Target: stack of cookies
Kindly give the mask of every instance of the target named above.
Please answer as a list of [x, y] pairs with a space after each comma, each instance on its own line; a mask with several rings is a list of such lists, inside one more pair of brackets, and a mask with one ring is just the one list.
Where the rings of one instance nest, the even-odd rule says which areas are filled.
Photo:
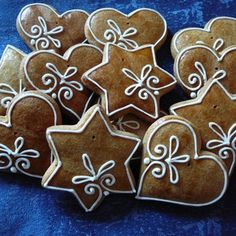
[[[235, 76], [233, 63], [236, 56], [236, 22], [234, 18], [220, 17], [211, 20], [203, 29], [193, 28], [181, 30], [173, 37], [171, 49], [174, 60], [175, 77], [158, 66], [156, 60], [156, 52], [163, 44], [167, 35], [167, 25], [165, 19], [155, 10], [143, 8], [126, 15], [114, 9], [100, 9], [89, 15], [83, 10], [71, 10], [60, 15], [50, 6], [43, 4], [32, 4], [24, 7], [20, 12], [17, 19], [17, 29], [21, 37], [32, 50], [28, 55], [13, 46], [7, 46], [2, 56], [0, 67], [1, 72], [0, 81], [0, 171], [22, 174], [32, 177], [41, 178], [43, 187], [73, 193], [82, 207], [87, 211], [92, 211], [100, 204], [104, 197], [114, 193], [136, 193], [136, 199], [162, 201], [185, 205], [202, 206], [214, 203], [224, 195], [235, 164], [236, 152], [236, 108], [234, 104], [236, 89]], [[174, 89], [178, 82], [191, 99], [170, 106], [170, 116], [161, 111], [159, 102], [161, 97]], [[139, 178], [134, 178], [130, 165], [135, 158], [140, 163]]]

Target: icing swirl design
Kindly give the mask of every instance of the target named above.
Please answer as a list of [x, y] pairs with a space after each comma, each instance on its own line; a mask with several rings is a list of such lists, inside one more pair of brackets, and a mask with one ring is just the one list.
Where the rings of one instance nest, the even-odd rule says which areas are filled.
[[31, 32], [31, 34], [25, 32], [29, 38], [31, 38], [30, 44], [34, 46], [37, 49], [35, 50], [44, 49], [48, 49], [51, 43], [57, 48], [61, 48], [61, 44], [60, 40], [55, 38], [56, 35], [60, 33], [64, 30], [63, 26], [58, 26], [49, 30], [47, 24], [45, 20], [42, 16], [39, 16], [38, 19], [39, 24], [38, 25], [36, 24], [32, 26], [30, 30]]
[[[39, 89], [46, 94], [51, 93], [51, 95], [54, 99], [58, 99], [59, 102], [62, 107], [71, 113], [78, 119], [80, 119], [79, 115], [70, 108], [66, 106], [65, 105], [62, 100], [62, 97], [67, 100], [71, 100], [73, 98], [74, 94], [73, 89], [79, 92], [83, 91], [84, 88], [82, 84], [77, 81], [68, 81], [68, 78], [69, 79], [75, 75], [78, 71], [77, 67], [68, 67], [64, 74], [62, 74], [54, 64], [50, 63], [46, 63], [46, 67], [50, 72], [43, 75], [41, 79], [43, 83], [45, 86], [49, 86], [49, 88], [45, 90]], [[56, 94], [55, 90], [57, 89], [57, 86], [62, 86], [60, 85], [65, 85], [60, 88]], [[59, 82], [58, 80], [59, 77]]]
[[150, 147], [148, 147], [148, 149], [149, 157], [144, 158], [144, 164], [149, 166], [150, 167], [154, 165], [155, 166], [152, 170], [152, 176], [158, 179], [162, 178], [166, 175], [167, 171], [167, 167], [165, 166], [168, 166], [169, 172], [169, 179], [170, 183], [174, 184], [178, 183], [179, 179], [179, 173], [177, 168], [174, 164], [181, 164], [188, 163], [190, 160], [190, 155], [185, 154], [183, 155], [177, 155], [177, 153], [179, 149], [179, 145], [180, 145], [178, 137], [174, 135], [172, 135], [169, 140], [169, 147], [165, 146], [166, 145], [160, 144], [156, 145], [153, 151], [157, 155], [155, 155], [150, 151]]
[[133, 49], [138, 48], [138, 43], [128, 37], [138, 34], [136, 33], [138, 33], [136, 28], [132, 27], [126, 29], [123, 33], [117, 23], [113, 20], [109, 19], [108, 18], [107, 23], [110, 28], [111, 29], [107, 29], [104, 33], [104, 37], [107, 41], [115, 44], [125, 49]]
[[109, 187], [110, 187], [115, 184], [116, 180], [113, 174], [106, 173], [110, 170], [115, 166], [115, 161], [113, 160], [108, 161], [101, 166], [97, 172], [95, 170], [88, 155], [89, 154], [84, 153], [82, 156], [83, 164], [85, 168], [90, 174], [89, 176], [83, 175], [74, 176], [72, 179], [72, 183], [76, 185], [85, 184], [84, 191], [87, 195], [95, 195], [97, 191], [98, 193], [98, 197], [96, 201], [97, 202], [99, 202], [103, 195], [107, 196], [109, 193]]
[[150, 96], [155, 104], [156, 104], [156, 100], [155, 96], [159, 95], [159, 90], [163, 89], [161, 88], [163, 87], [155, 87], [152, 85], [158, 85], [160, 81], [158, 77], [150, 75], [151, 72], [153, 67], [152, 66], [148, 64], [142, 68], [140, 77], [138, 77], [135, 73], [130, 70], [126, 68], [123, 68], [122, 71], [127, 77], [129, 79], [133, 81], [134, 83], [126, 88], [124, 92], [127, 96], [131, 96], [132, 95], [138, 90], [138, 97], [142, 100], [147, 100]]
[[[19, 137], [15, 140], [14, 145], [15, 148], [16, 149], [12, 150], [5, 145], [4, 144], [0, 144], [0, 170], [6, 169], [10, 168], [10, 171], [13, 173], [19, 172], [24, 174], [29, 175], [25, 170], [27, 170], [31, 167], [30, 160], [32, 158], [39, 158], [41, 154], [37, 151], [32, 149], [22, 150], [24, 145], [24, 139], [23, 137]], [[13, 163], [13, 159], [15, 160]]]
[[209, 128], [220, 138], [218, 139], [213, 139], [208, 141], [206, 145], [206, 147], [210, 150], [219, 149], [218, 153], [219, 157], [223, 159], [224, 160], [229, 158], [232, 157], [232, 164], [230, 169], [229, 172], [231, 172], [235, 162], [236, 154], [236, 123], [233, 124], [230, 128], [227, 133], [225, 133], [221, 126], [218, 124], [214, 122], [210, 122], [209, 124]]
[[[194, 66], [197, 70], [198, 72], [190, 74], [187, 81], [188, 81], [189, 85], [185, 84], [184, 85], [185, 87], [191, 91], [190, 96], [194, 99], [197, 95], [198, 90], [205, 85], [205, 84], [208, 80], [208, 78], [206, 70], [202, 63], [198, 61], [197, 60], [194, 64]], [[224, 78], [226, 76], [226, 72], [224, 70], [220, 70], [216, 72], [215, 73], [215, 74], [210, 78], [219, 80]]]
[[116, 129], [123, 131], [126, 131], [126, 127], [127, 128], [131, 129], [136, 130], [140, 129], [140, 123], [138, 121], [132, 120], [128, 120], [124, 121], [124, 116], [120, 117], [115, 123], [113, 120], [112, 124], [113, 122], [113, 127]]
[[[221, 51], [221, 50], [224, 45], [224, 40], [221, 38], [219, 38], [215, 40], [212, 46], [212, 48], [216, 51]], [[196, 41], [196, 44], [200, 44], [205, 45], [207, 44], [202, 41]]]

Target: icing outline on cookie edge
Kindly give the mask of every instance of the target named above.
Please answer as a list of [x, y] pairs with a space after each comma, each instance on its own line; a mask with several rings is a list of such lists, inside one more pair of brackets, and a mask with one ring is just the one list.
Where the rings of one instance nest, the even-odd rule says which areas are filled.
[[[103, 92], [105, 101], [105, 111], [108, 116], [111, 116], [123, 110], [125, 110], [129, 108], [132, 108], [140, 112], [153, 119], [157, 119], [159, 116], [159, 112], [160, 108], [158, 105], [159, 99], [155, 99], [154, 104], [154, 106], [155, 114], [151, 114], [144, 111], [140, 108], [136, 106], [131, 103], [127, 105], [115, 110], [110, 112], [109, 109], [108, 101], [107, 90], [102, 87], [95, 81], [89, 77], [89, 74], [101, 67], [107, 64], [109, 64], [109, 49], [110, 45], [120, 48], [120, 47], [116, 45], [111, 43], [107, 43], [104, 48], [103, 58], [102, 63], [101, 63], [85, 72], [83, 76], [92, 83], [94, 84]], [[149, 47], [152, 53], [152, 56], [154, 68], [156, 68], [162, 72], [166, 74], [171, 78], [172, 78], [172, 82], [167, 85], [163, 86], [162, 89], [167, 88], [173, 86], [177, 82], [174, 76], [172, 75], [167, 71], [163, 69], [157, 65], [156, 60], [154, 45], [143, 45], [137, 49], [131, 50], [129, 50], [121, 48], [121, 50], [124, 50], [132, 53]]]
[[[216, 17], [210, 20], [205, 24], [204, 28], [192, 27], [191, 27], [177, 31], [172, 40], [173, 42], [172, 46], [173, 45], [176, 56], [184, 49], [183, 47], [180, 51], [177, 47], [176, 41], [177, 41], [179, 36], [183, 33], [187, 32], [188, 31], [196, 30], [205, 32], [209, 33], [211, 32], [211, 28], [215, 21], [220, 20], [231, 20], [236, 21], [236, 18], [224, 16], [220, 16], [222, 17]], [[215, 43], [214, 41], [214, 43], [213, 46]]]
[[[106, 45], [106, 43], [113, 43], [111, 42], [103, 42], [98, 39], [94, 33], [91, 28], [91, 21], [92, 17], [98, 13], [104, 11], [113, 11], [122, 15], [128, 18], [132, 17], [135, 14], [140, 11], [148, 11], [156, 13], [162, 20], [164, 25], [163, 33], [161, 37], [153, 44], [154, 46], [154, 48], [166, 37], [167, 33], [167, 23], [163, 16], [158, 12], [152, 9], [146, 8], [140, 8], [135, 10], [128, 14], [126, 14], [116, 9], [112, 8], [102, 8], [100, 9], [99, 9], [90, 14], [87, 20], [87, 26], [89, 31], [94, 39], [100, 44], [104, 46]], [[113, 19], [109, 19], [107, 20], [111, 20]], [[136, 49], [138, 48], [134, 48], [132, 49]], [[105, 36], [105, 31], [104, 34]], [[145, 45], [140, 45], [143, 46]], [[107, 30], [109, 30], [108, 28]]]
[[101, 111], [101, 109], [98, 105], [80, 129], [75, 130], [53, 129], [53, 127], [47, 129], [46, 134], [47, 139], [49, 144], [51, 144], [51, 148], [57, 161], [56, 168], [55, 168], [42, 186], [46, 188], [51, 189], [65, 191], [69, 192], [74, 194], [74, 195], [86, 212], [89, 212], [96, 208], [98, 201], [97, 201], [89, 208], [86, 207], [74, 189], [64, 188], [60, 187], [56, 187], [48, 185], [51, 180], [57, 172], [61, 167], [62, 163], [51, 135], [53, 133], [75, 133], [79, 134], [83, 132], [90, 123], [96, 114], [98, 113], [105, 125], [107, 129], [111, 136], [116, 136], [127, 139], [136, 141], [137, 143], [126, 160], [124, 164], [128, 178], [130, 186], [132, 190], [131, 191], [127, 191], [109, 190], [109, 192], [114, 193], [135, 193], [136, 191], [134, 185], [134, 183], [131, 170], [130, 169], [129, 163], [134, 154], [137, 150], [141, 142], [139, 138], [131, 136], [127, 136], [122, 132], [117, 133], [117, 131], [113, 130], [112, 131], [111, 124], [107, 123], [107, 122], [104, 116]]
[[[208, 92], [212, 87], [215, 84], [220, 87], [220, 88], [231, 101], [235, 101], [236, 100], [236, 96], [231, 95], [223, 85], [217, 80], [212, 80], [208, 86], [204, 89], [200, 90], [198, 97], [196, 97], [196, 98], [184, 101], [174, 104], [170, 107], [170, 113], [177, 116], [179, 115], [175, 112], [175, 109], [182, 108], [188, 106], [194, 105], [201, 104]], [[236, 159], [236, 150], [234, 150], [234, 155], [232, 155], [232, 163], [229, 169], [228, 174], [230, 176], [235, 165]], [[210, 126], [211, 126], [210, 124], [215, 121], [210, 121], [208, 126], [211, 131], [213, 132]], [[236, 123], [236, 122], [234, 123], [233, 123], [231, 127], [235, 125]], [[213, 140], [208, 140], [207, 143], [211, 141]], [[210, 149], [211, 151], [214, 149]]]
[[[227, 72], [223, 69], [219, 69], [211, 78], [208, 78], [207, 73], [205, 75], [205, 79], [203, 75], [202, 74], [202, 78], [199, 74], [195, 73], [189, 74], [188, 79], [189, 84], [188, 86], [181, 78], [181, 77], [179, 73], [179, 65], [181, 62], [182, 57], [189, 51], [200, 48], [208, 51], [216, 58], [217, 62], [221, 62], [227, 54], [233, 52], [231, 51], [236, 51], [236, 46], [234, 46], [227, 48], [220, 53], [222, 54], [218, 54], [216, 51], [205, 45], [193, 45], [195, 46], [190, 46], [183, 49], [176, 57], [174, 65], [174, 70], [176, 78], [178, 82], [182, 87], [190, 93], [190, 98], [195, 98], [199, 91], [205, 84], [209, 79], [213, 79], [219, 80], [223, 79], [227, 76]], [[204, 70], [206, 72], [205, 68], [201, 63], [197, 61], [193, 62], [196, 64], [197, 62], [200, 63]], [[191, 78], [189, 77], [196, 78], [197, 80], [190, 82]], [[194, 87], [190, 87], [189, 85], [191, 85], [195, 85], [193, 84], [198, 84]], [[195, 64], [195, 68], [199, 70], [196, 66]]]
[[[62, 102], [61, 95], [68, 101], [73, 98], [74, 94], [73, 89], [72, 91], [71, 87], [76, 90], [78, 91], [77, 89], [73, 87], [73, 84], [68, 86], [68, 84], [65, 84], [65, 86], [61, 86], [61, 82], [62, 80], [58, 74], [54, 73], [53, 74], [47, 73], [43, 75], [42, 74], [41, 81], [43, 85], [44, 86], [48, 86], [52, 84], [54, 86], [52, 86], [47, 89], [40, 89], [36, 86], [35, 85], [29, 76], [28, 71], [28, 66], [29, 62], [31, 59], [39, 54], [44, 53], [50, 54], [56, 57], [58, 57], [64, 61], [68, 62], [75, 49], [76, 50], [83, 47], [87, 48], [91, 48], [95, 49], [103, 55], [102, 51], [97, 47], [93, 45], [83, 44], [76, 44], [68, 49], [64, 54], [65, 55], [61, 55], [57, 53], [52, 50], [39, 50], [31, 53], [26, 59], [23, 68], [26, 80], [29, 82], [32, 87], [38, 91], [42, 92], [55, 99], [57, 98], [58, 103], [68, 112], [78, 119], [78, 120], [81, 118], [76, 112], [72, 110], [73, 109], [68, 107]], [[65, 82], [68, 83], [75, 82], [81, 85], [82, 89], [85, 86], [80, 82], [76, 81], [72, 80], [73, 81]], [[60, 88], [57, 93], [53, 93], [50, 95], [49, 93], [53, 92], [57, 87], [61, 87]], [[87, 106], [91, 99], [91, 95], [90, 95], [87, 100], [85, 107]], [[48, 61], [45, 65], [46, 68], [49, 62]], [[79, 70], [78, 66], [73, 68], [75, 68]], [[64, 80], [66, 81], [65, 77]], [[65, 93], [68, 92], [68, 94]], [[68, 67], [71, 68], [73, 67]]]
[[[165, 202], [172, 203], [189, 206], [199, 207], [208, 205], [212, 204], [217, 201], [223, 196], [226, 191], [228, 183], [228, 174], [226, 170], [220, 161], [216, 158], [214, 156], [206, 155], [199, 156], [197, 148], [198, 148], [197, 141], [197, 135], [193, 127], [188, 123], [182, 120], [176, 119], [171, 119], [173, 120], [168, 120], [163, 122], [154, 128], [154, 129], [150, 135], [148, 140], [147, 143], [147, 147], [148, 153], [150, 152], [149, 147], [150, 149], [150, 144], [151, 140], [157, 131], [159, 129], [164, 126], [168, 125], [170, 123], [174, 123], [181, 124], [187, 127], [191, 133], [194, 141], [194, 149], [195, 155], [193, 159], [191, 160], [195, 161], [204, 159], [208, 159], [212, 160], [216, 162], [223, 172], [224, 176], [224, 185], [222, 190], [220, 194], [210, 202], [203, 203], [197, 204], [199, 203], [189, 203], [180, 201], [168, 200], [170, 199], [155, 198], [142, 196], [141, 193], [143, 183], [145, 176], [149, 169], [152, 165], [152, 163], [144, 170], [140, 178], [137, 192], [136, 199], [141, 200], [149, 200]], [[143, 158], [142, 161], [145, 165], [145, 158]], [[155, 161], [153, 161], [154, 163], [155, 165]]]
[[[52, 42], [54, 46], [58, 48], [61, 48], [61, 42], [57, 39], [55, 39], [48, 34], [52, 30], [52, 34], [55, 34], [54, 30], [60, 26], [56, 26], [55, 28], [49, 30], [45, 37], [45, 35], [44, 28], [39, 19], [39, 24], [41, 24], [41, 29], [39, 25], [32, 25], [30, 30], [32, 34], [28, 33], [23, 27], [21, 23], [22, 13], [28, 8], [34, 6], [40, 6], [45, 7], [51, 10], [57, 17], [62, 19], [65, 15], [74, 12], [84, 13], [85, 15], [89, 16], [89, 14], [85, 11], [80, 9], [76, 9], [68, 10], [61, 14], [58, 14], [55, 8], [54, 8], [49, 5], [42, 3], [33, 3], [27, 5], [22, 8], [17, 17], [16, 24], [19, 25], [20, 30], [22, 31], [24, 35], [28, 37], [31, 40], [30, 43], [33, 47], [34, 45], [35, 50], [38, 50], [36, 46], [37, 46], [37, 41], [42, 41], [41, 45], [43, 49], [47, 49], [50, 45]], [[59, 42], [58, 47], [53, 43], [53, 40], [58, 40]], [[39, 15], [38, 19], [40, 16], [44, 21], [46, 23], [46, 27], [47, 27], [47, 23], [43, 17]], [[85, 40], [80, 43], [85, 43], [87, 40], [85, 37]], [[32, 40], [34, 40], [34, 44], [31, 43]], [[48, 35], [53, 39], [48, 38]], [[61, 30], [60, 32], [56, 32], [57, 33], [56, 34], [62, 32]], [[63, 30], [64, 32], [64, 28], [61, 26]], [[37, 28], [37, 31], [34, 30]]]
[[[6, 94], [7, 96], [1, 99], [0, 100], [0, 106], [1, 106], [6, 109], [10, 104], [10, 103], [15, 96], [20, 93], [26, 90], [25, 89], [23, 86], [23, 83], [21, 77], [19, 80], [19, 90], [17, 91], [10, 86], [9, 84], [5, 83], [0, 83], [0, 94]], [[26, 55], [24, 52], [17, 48], [9, 44], [5, 47], [5, 48], [2, 54], [0, 61], [0, 70], [2, 65], [5, 55], [9, 49], [16, 52], [22, 56], [23, 59]], [[5, 90], [4, 88], [5, 86]]]
[[[7, 119], [2, 121], [0, 120], [0, 125], [4, 126], [7, 128], [13, 127], [12, 126], [11, 115], [16, 104], [22, 100], [23, 99], [30, 97], [34, 97], [42, 100], [48, 104], [52, 111], [54, 115], [54, 125], [57, 125], [58, 118], [57, 117], [57, 112], [53, 104], [47, 99], [39, 94], [31, 92], [24, 92], [14, 99], [13, 100], [9, 107], [8, 107], [6, 115]], [[25, 173], [23, 174], [27, 175], [31, 177], [42, 178], [42, 176], [30, 174], [31, 173]], [[52, 163], [53, 157], [53, 155], [51, 151], [51, 155], [50, 159]], [[37, 157], [40, 158], [40, 157], [41, 156]]]

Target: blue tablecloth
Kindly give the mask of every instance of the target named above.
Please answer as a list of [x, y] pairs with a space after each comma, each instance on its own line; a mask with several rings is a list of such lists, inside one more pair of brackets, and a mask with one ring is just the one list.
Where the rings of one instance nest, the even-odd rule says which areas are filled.
[[[92, 213], [86, 214], [78, 204], [74, 197], [68, 193], [43, 189], [39, 181], [22, 176], [6, 174], [0, 174], [0, 235], [125, 235], [236, 235], [236, 203], [235, 199], [236, 193], [236, 175], [232, 176], [230, 185], [227, 192], [221, 201], [211, 206], [197, 209], [188, 207], [177, 206], [165, 203], [138, 201], [131, 196], [109, 196], [98, 209]], [[73, 8], [80, 8], [90, 12], [102, 7], [114, 7], [126, 13], [130, 12], [137, 8], [144, 7], [152, 8], [160, 12], [167, 20], [169, 31], [169, 36], [166, 43], [157, 55], [157, 63], [173, 74], [173, 61], [171, 57], [169, 48], [171, 36], [179, 29], [191, 26], [202, 26], [210, 19], [217, 16], [223, 15], [236, 17], [236, 0], [214, 0], [204, 1], [184, 0], [180, 1], [170, 0], [122, 0], [89, 1], [85, 0], [55, 0], [53, 1], [42, 1], [55, 7], [60, 13]], [[11, 44], [26, 52], [30, 51], [20, 38], [16, 30], [15, 21], [18, 13], [22, 7], [33, 1], [15, 0], [0, 0], [0, 52], [2, 52], [7, 44]], [[161, 100], [165, 109], [171, 104], [184, 99], [183, 91], [179, 88]]]

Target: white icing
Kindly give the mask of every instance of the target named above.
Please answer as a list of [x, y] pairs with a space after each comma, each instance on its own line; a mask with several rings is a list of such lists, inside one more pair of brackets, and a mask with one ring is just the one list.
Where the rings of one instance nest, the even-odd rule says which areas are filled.
[[[99, 106], [97, 106], [94, 110], [93, 112], [83, 125], [82, 127], [76, 130], [72, 130], [60, 129], [52, 127], [47, 130], [47, 136], [48, 140], [50, 143], [55, 156], [58, 161], [58, 163], [54, 171], [50, 174], [49, 178], [45, 182], [43, 186], [47, 188], [58, 190], [68, 191], [73, 193], [83, 208], [88, 212], [88, 211], [92, 211], [96, 206], [98, 202], [97, 200], [90, 208], [86, 207], [74, 189], [69, 189], [67, 188], [50, 186], [50, 182], [51, 180], [56, 174], [61, 167], [62, 165], [57, 149], [54, 142], [52, 138], [52, 134], [55, 133], [66, 133], [79, 134], [84, 132], [84, 131], [89, 125], [92, 120], [96, 114], [100, 114], [99, 115], [101, 119], [104, 123], [106, 127], [108, 132], [114, 137], [118, 137], [122, 138], [136, 142], [135, 146], [129, 155], [124, 164], [124, 167], [126, 170], [127, 175], [130, 186], [130, 190], [117, 190], [109, 189], [108, 185], [112, 183], [111, 179], [107, 181], [107, 183], [100, 182], [103, 188], [107, 191], [111, 193], [134, 193], [135, 189], [131, 172], [129, 165], [129, 163], [133, 155], [137, 150], [141, 142], [142, 141], [138, 138], [121, 133], [114, 132], [111, 128], [105, 117], [103, 115], [101, 111]], [[107, 194], [103, 192], [104, 195]]]
[[[97, 82], [90, 78], [90, 74], [91, 74], [98, 69], [109, 63], [109, 47], [111, 46], [116, 47], [118, 46], [108, 43], [107, 43], [104, 50], [104, 55], [103, 62], [87, 71], [83, 76], [90, 82], [100, 89], [104, 94], [103, 99], [105, 100], [104, 105], [105, 103], [105, 109], [107, 116], [111, 116], [121, 111], [126, 110], [129, 108], [132, 108], [140, 112], [153, 119], [155, 119], [159, 117], [159, 105], [156, 99], [152, 93], [150, 91], [147, 95], [145, 88], [140, 89], [138, 93], [138, 97], [139, 95], [144, 98], [150, 96], [153, 98], [154, 104], [153, 109], [154, 107], [153, 112], [147, 112], [143, 109], [140, 108], [132, 103], [130, 103], [125, 106], [124, 106], [112, 111], [110, 111], [108, 101], [108, 90], [104, 88]], [[176, 82], [176, 79], [170, 74], [159, 67], [156, 63], [154, 46], [152, 45], [144, 45], [146, 46], [142, 46], [137, 49], [130, 51], [125, 49], [119, 48], [120, 50], [124, 50], [131, 53], [148, 48], [151, 52], [153, 57], [153, 67], [157, 68], [160, 71], [164, 73], [172, 79], [172, 82], [162, 87], [158, 88], [152, 87], [154, 86], [149, 83], [151, 83], [155, 76], [148, 76], [150, 77], [144, 79], [146, 84], [150, 87], [152, 92], [157, 92], [158, 94], [159, 90], [173, 86]], [[135, 82], [129, 89], [128, 92], [129, 93], [133, 91], [134, 93], [136, 89], [140, 87], [137, 81], [141, 80], [140, 79], [136, 79], [136, 75], [133, 75], [132, 71], [131, 74], [125, 69], [127, 68], [123, 68], [123, 72], [127, 73], [130, 77], [127, 78]], [[148, 75], [149, 75], [149, 71], [150, 69], [149, 65], [146, 65], [145, 68], [142, 68], [143, 74]], [[135, 79], [132, 78], [135, 77]], [[155, 80], [154, 83], [155, 85]]]
[[[113, 8], [103, 8], [95, 11], [91, 14], [89, 16], [87, 21], [87, 25], [88, 29], [95, 40], [102, 45], [104, 45], [105, 46], [107, 42], [107, 39], [105, 38], [105, 34], [104, 32], [104, 37], [106, 40], [106, 41], [103, 41], [96, 36], [95, 31], [94, 33], [91, 26], [92, 24], [93, 18], [97, 16], [95, 15], [101, 12], [112, 11], [128, 18], [130, 18], [137, 13], [141, 12], [142, 11], [148, 11], [157, 14], [162, 21], [164, 26], [163, 31], [159, 38], [154, 42], [153, 41], [153, 45], [155, 48], [158, 44], [162, 43], [167, 34], [167, 24], [163, 16], [158, 12], [152, 9], [144, 8], [140, 8], [134, 11], [127, 15]], [[112, 32], [111, 34], [107, 36], [112, 38], [110, 39], [109, 40], [109, 41], [113, 39], [114, 42], [114, 37]], [[131, 27], [132, 28], [131, 33], [134, 32], [133, 30], [137, 31], [136, 30], [135, 28]], [[113, 31], [112, 27], [110, 30]], [[117, 29], [116, 27], [115, 25], [115, 29]], [[108, 31], [109, 29], [105, 30]], [[129, 30], [128, 33], [130, 33]], [[126, 44], [122, 45], [125, 46], [125, 45]], [[113, 23], [112, 26], [114, 25]], [[138, 32], [141, 33], [143, 32]], [[138, 45], [141, 46], [143, 45]]]
[[[181, 48], [179, 49], [177, 45], [178, 45], [179, 37], [181, 37], [182, 34], [188, 31], [196, 30], [198, 31], [207, 32], [211, 32], [211, 28], [216, 21], [221, 20], [229, 20], [236, 21], [236, 18], [231, 17], [227, 17], [223, 16], [225, 17], [217, 17], [211, 20], [207, 23], [203, 29], [201, 28], [199, 28], [193, 27], [181, 30], [174, 35], [173, 39], [173, 43], [172, 45], [177, 55], [180, 53], [181, 49]], [[221, 37], [214, 42], [214, 43], [212, 47], [216, 50], [219, 51], [222, 49], [224, 49], [223, 47], [224, 41]], [[202, 41], [200, 40], [195, 43], [206, 44]]]
[[112, 121], [114, 128], [122, 131], [126, 131], [126, 127], [127, 128], [131, 129], [136, 130], [140, 129], [140, 123], [138, 121], [132, 120], [125, 120], [124, 122], [124, 116], [120, 117], [116, 122], [114, 121]]
[[191, 46], [184, 49], [177, 55], [174, 67], [175, 67], [176, 77], [178, 81], [184, 88], [190, 92], [190, 95], [193, 99], [197, 96], [199, 91], [205, 84], [209, 79], [221, 80], [225, 78], [226, 78], [227, 72], [226, 70], [220, 69], [217, 71], [210, 77], [207, 74], [207, 72], [204, 66], [201, 62], [197, 61], [194, 62], [194, 67], [199, 71], [195, 73], [191, 73], [188, 77], [187, 82], [183, 80], [179, 70], [180, 66], [179, 66], [183, 57], [191, 50], [200, 49], [209, 51], [215, 57], [218, 62], [222, 61], [226, 55], [236, 50], [236, 47], [233, 47], [225, 49], [222, 53], [218, 55], [215, 50], [212, 49], [207, 46], [203, 45], [194, 45], [196, 46]]
[[[180, 145], [179, 139], [178, 137], [174, 135], [170, 137], [169, 142], [169, 147], [165, 146], [166, 145], [160, 144], [156, 145], [152, 153], [151, 149], [150, 151], [150, 146], [147, 147], [149, 155], [149, 157], [144, 158], [144, 164], [148, 166], [151, 162], [153, 167], [154, 164], [156, 168], [153, 168], [152, 173], [152, 174], [155, 178], [159, 179], [164, 177], [167, 171], [166, 165], [167, 167], [168, 165], [170, 179], [170, 183], [175, 184], [179, 182], [179, 175], [178, 170], [175, 164], [188, 163], [190, 160], [190, 156], [186, 154], [182, 155], [177, 155], [178, 150]], [[158, 155], [154, 155], [153, 152], [156, 154]]]
[[[167, 202], [184, 205], [198, 206], [203, 206], [207, 205], [212, 204], [217, 201], [223, 196], [226, 191], [228, 183], [228, 174], [226, 170], [218, 158], [214, 156], [207, 155], [199, 156], [198, 151], [198, 138], [192, 126], [186, 121], [182, 120], [178, 118], [166, 120], [162, 122], [155, 126], [149, 137], [147, 141], [147, 149], [148, 157], [145, 157], [143, 161], [147, 167], [142, 173], [140, 179], [136, 198], [143, 200], [151, 200], [158, 201]], [[193, 157], [191, 161], [206, 160], [211, 160], [215, 162], [219, 167], [223, 174], [224, 182], [222, 189], [218, 196], [208, 202], [198, 203], [192, 203], [174, 200], [155, 197], [147, 197], [142, 195], [142, 190], [145, 177], [149, 172], [150, 169], [154, 166], [152, 173], [153, 176], [158, 179], [162, 178], [166, 173], [166, 166], [167, 164], [170, 174], [170, 184], [177, 184], [180, 180], [178, 170], [174, 164], [176, 163], [181, 164], [187, 163], [191, 160], [189, 155], [176, 155], [180, 144], [177, 136], [172, 135], [169, 140], [169, 148], [162, 144], [157, 144], [154, 148], [154, 150], [150, 150], [150, 146], [153, 138], [156, 134], [161, 128], [169, 125], [170, 124], [175, 124], [182, 125], [189, 130], [192, 136], [194, 145], [193, 149], [194, 153]], [[158, 155], [154, 155], [154, 153]]]
[[115, 44], [123, 48], [128, 49], [130, 48], [133, 49], [137, 48], [139, 45], [133, 40], [128, 37], [133, 36], [137, 34], [137, 29], [133, 27], [131, 27], [127, 28], [123, 33], [120, 28], [116, 22], [113, 20], [109, 19], [108, 18], [107, 23], [110, 28], [111, 29], [107, 29], [104, 33], [104, 37], [107, 41]]
[[101, 198], [102, 200], [102, 195], [106, 196], [109, 195], [109, 187], [113, 186], [115, 184], [116, 180], [113, 174], [107, 173], [108, 172], [115, 166], [115, 162], [116, 161], [112, 160], [106, 162], [98, 169], [97, 174], [91, 162], [90, 157], [85, 152], [82, 156], [83, 165], [90, 175], [78, 175], [73, 177], [72, 179], [72, 183], [76, 185], [78, 185], [85, 184], [84, 188], [84, 192], [88, 195], [94, 195], [98, 192], [98, 196], [95, 202], [95, 203], [100, 202]]
[[10, 169], [11, 172], [15, 173], [19, 171], [19, 172], [24, 174], [28, 174], [27, 171], [31, 167], [30, 160], [31, 158], [35, 159], [40, 157], [40, 153], [37, 151], [33, 149], [28, 149], [24, 150], [23, 148], [24, 144], [24, 139], [23, 137], [19, 137], [15, 140], [14, 145], [15, 148], [16, 149], [12, 150], [4, 144], [0, 144], [0, 170]]
[[219, 149], [218, 153], [219, 157], [223, 159], [224, 160], [230, 158], [232, 158], [232, 164], [230, 169], [229, 172], [231, 172], [233, 167], [235, 163], [236, 153], [236, 123], [233, 124], [229, 129], [227, 133], [225, 133], [225, 132], [220, 125], [214, 122], [209, 122], [209, 128], [220, 138], [218, 139], [213, 139], [208, 141], [206, 145], [206, 147], [210, 150]]
[[64, 28], [61, 26], [56, 26], [56, 27], [49, 30], [47, 24], [46, 20], [41, 16], [38, 16], [38, 24], [33, 25], [30, 30], [30, 33], [24, 30], [23, 32], [31, 39], [30, 44], [34, 46], [36, 49], [37, 50], [43, 49], [47, 49], [50, 47], [50, 43], [51, 43], [57, 48], [61, 48], [61, 44], [60, 40], [55, 38], [59, 33], [63, 32]]
[[[201, 104], [205, 97], [213, 86], [218, 86], [225, 94], [231, 101], [236, 101], [236, 96], [230, 94], [226, 88], [217, 80], [213, 80], [206, 88], [202, 89], [197, 98], [182, 102], [177, 103], [171, 106], [170, 109], [171, 114], [178, 115], [178, 112], [176, 112], [177, 109], [177, 111], [179, 110], [178, 109], [194, 105], [199, 104]], [[230, 176], [234, 167], [235, 161], [234, 159], [230, 168], [229, 174]], [[216, 125], [215, 127], [213, 124], [214, 132], [215, 132]], [[234, 129], [234, 125], [230, 128]], [[212, 120], [211, 125], [213, 122]], [[217, 117], [217, 114], [216, 115]], [[223, 153], [222, 154], [223, 156]]]

